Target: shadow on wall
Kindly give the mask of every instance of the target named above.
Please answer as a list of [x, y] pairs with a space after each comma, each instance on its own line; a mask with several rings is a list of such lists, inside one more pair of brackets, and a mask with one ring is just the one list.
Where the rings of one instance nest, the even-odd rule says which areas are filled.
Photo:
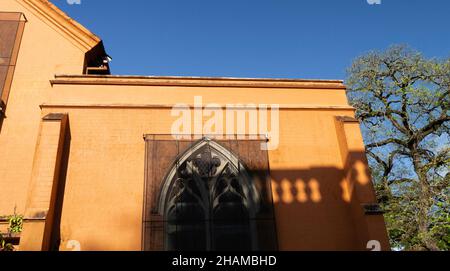
[[[363, 208], [363, 204], [375, 204], [375, 196], [368, 169], [365, 165], [363, 153], [352, 153], [351, 157], [362, 157], [350, 166], [347, 166], [348, 170], [334, 167], [321, 167], [297, 170], [271, 170], [271, 184], [272, 194], [263, 188], [261, 194], [268, 196], [272, 195], [274, 206], [279, 249], [284, 251], [319, 250], [366, 250], [367, 243], [372, 240], [379, 240], [382, 250], [390, 250], [383, 219], [379, 212], [375, 215], [368, 215]], [[82, 245], [82, 250], [109, 250], [108, 245], [118, 246], [113, 242], [104, 243], [108, 238], [103, 234], [92, 232], [88, 243]], [[140, 233], [134, 233], [137, 228], [121, 223], [120, 231], [127, 236], [140, 236]], [[128, 217], [127, 221], [133, 221], [137, 219], [130, 216], [125, 208], [115, 215], [121, 219]], [[59, 220], [55, 222], [55, 229], [53, 241], [59, 239]], [[133, 242], [123, 242], [125, 247], [121, 248], [126, 250], [128, 245], [132, 246]], [[65, 180], [65, 173], [61, 174], [61, 180]], [[60, 218], [61, 210], [57, 209], [59, 213], [55, 216]], [[62, 172], [66, 172], [66, 169], [62, 168]], [[70, 142], [66, 148], [70, 148]], [[67, 159], [63, 164], [67, 165]]]
[[351, 184], [358, 186], [366, 186], [373, 191], [372, 184], [370, 180], [370, 172], [362, 162], [356, 162], [351, 169], [351, 180], [346, 179], [347, 174], [344, 170], [333, 167], [322, 167], [300, 170], [271, 170], [273, 197], [274, 204], [283, 204], [306, 203], [316, 204], [323, 203], [351, 203], [353, 188]]
[[[345, 170], [334, 167], [321, 167], [297, 170], [271, 170], [271, 184], [276, 220], [279, 245], [283, 250], [366, 250], [368, 241], [374, 240], [379, 241], [383, 250], [389, 250], [389, 244], [382, 214], [377, 207], [376, 197], [364, 153], [350, 153], [349, 157], [358, 158], [354, 161], [348, 162]], [[375, 207], [375, 212], [369, 212], [365, 206]]]
[[54, 210], [54, 218], [52, 224], [52, 229], [50, 237], [50, 247], [49, 247], [51, 251], [59, 251], [61, 242], [61, 221], [64, 199], [66, 180], [69, 160], [69, 156], [71, 143], [71, 136], [70, 125], [68, 121], [67, 123], [66, 132], [60, 168], [59, 181], [56, 196]]
[[6, 118], [5, 111], [6, 107], [3, 102], [3, 101], [0, 100], [0, 133], [1, 135], [3, 123], [5, 118]]

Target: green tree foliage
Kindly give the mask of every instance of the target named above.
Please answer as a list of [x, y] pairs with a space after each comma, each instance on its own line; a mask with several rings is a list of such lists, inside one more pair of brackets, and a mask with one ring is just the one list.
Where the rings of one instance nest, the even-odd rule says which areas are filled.
[[418, 52], [403, 46], [394, 46], [384, 52], [372, 52], [356, 59], [350, 68], [347, 82], [349, 99], [357, 111], [357, 116], [361, 123], [370, 165], [374, 178], [379, 202], [386, 211], [385, 216], [390, 237], [393, 248], [409, 250], [450, 250], [450, 206], [449, 202], [450, 186], [450, 115], [450, 59], [439, 60], [426, 58]]

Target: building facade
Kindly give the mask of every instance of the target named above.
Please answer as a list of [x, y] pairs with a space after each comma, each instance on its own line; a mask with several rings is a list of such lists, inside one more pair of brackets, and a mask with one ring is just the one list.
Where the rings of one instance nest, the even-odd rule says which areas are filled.
[[[15, 211], [25, 216], [24, 229], [20, 237], [19, 250], [291, 250], [351, 250], [390, 249], [383, 217], [377, 205], [358, 121], [354, 119], [354, 109], [348, 103], [343, 81], [317, 80], [265, 79], [143, 76], [110, 76], [108, 57], [100, 39], [45, 0], [1, 0], [0, 5], [0, 84], [1, 103], [0, 124], [0, 215], [9, 215]], [[7, 230], [4, 221], [0, 226], [0, 232]]]

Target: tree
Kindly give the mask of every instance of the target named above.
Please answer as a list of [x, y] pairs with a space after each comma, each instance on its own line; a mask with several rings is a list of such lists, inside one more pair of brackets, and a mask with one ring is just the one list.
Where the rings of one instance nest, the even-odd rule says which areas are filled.
[[450, 184], [450, 128], [450, 58], [445, 60], [427, 59], [418, 52], [403, 46], [394, 46], [384, 52], [372, 52], [356, 59], [348, 71], [348, 95], [352, 105], [357, 109], [356, 116], [360, 120], [366, 146], [367, 154], [376, 186], [378, 200], [386, 212], [385, 216], [391, 242], [394, 248], [409, 250], [450, 250], [450, 206], [449, 202]]

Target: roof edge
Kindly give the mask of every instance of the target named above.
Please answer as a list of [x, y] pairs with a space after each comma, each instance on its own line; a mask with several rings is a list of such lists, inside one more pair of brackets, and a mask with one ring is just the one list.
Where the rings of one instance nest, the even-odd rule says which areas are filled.
[[204, 76], [164, 76], [152, 75], [148, 76], [140, 75], [88, 75], [60, 74], [56, 74], [54, 78], [103, 78], [116, 79], [156, 79], [160, 78], [169, 79], [181, 79], [204, 80], [228, 80], [251, 81], [273, 81], [296, 82], [310, 82], [333, 83], [344, 83], [344, 80], [338, 79], [315, 79], [293, 78], [263, 78], [241, 77], [225, 77], [217, 76], [219, 77]]
[[79, 23], [70, 17], [56, 6], [47, 0], [15, 0], [20, 4], [32, 9], [45, 19], [51, 23], [79, 45], [83, 50], [88, 51], [94, 47], [101, 42], [101, 39]]
[[267, 78], [244, 78], [222, 77], [192, 77], [170, 76], [129, 76], [107, 75], [55, 75], [55, 79], [50, 81], [54, 85], [66, 84], [73, 85], [123, 85], [146, 86], [188, 86], [209, 87], [233, 87], [268, 88], [299, 88], [322, 89], [336, 89], [345, 90], [346, 88], [342, 80], [299, 79]]

